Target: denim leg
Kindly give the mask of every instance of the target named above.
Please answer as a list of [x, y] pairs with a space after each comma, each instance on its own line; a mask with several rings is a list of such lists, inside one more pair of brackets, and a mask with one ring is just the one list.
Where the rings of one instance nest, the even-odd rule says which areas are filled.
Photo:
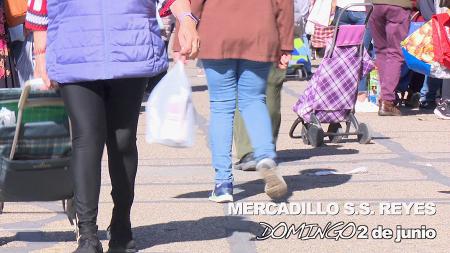
[[215, 179], [216, 183], [233, 182], [232, 167], [232, 161], [231, 157], [232, 147], [233, 122], [236, 105], [237, 81], [237, 68], [238, 60], [229, 60], [202, 60], [205, 71], [210, 99], [210, 115], [209, 138], [210, 146], [212, 154], [212, 165], [216, 172]]
[[265, 158], [270, 158], [274, 159], [276, 156], [272, 133], [271, 121], [266, 103], [266, 94], [267, 78], [271, 67], [273, 63], [267, 62], [258, 62], [246, 60], [239, 60], [238, 69], [238, 102], [239, 110], [245, 123], [245, 125], [253, 147], [255, 160], [259, 161]]
[[437, 92], [441, 86], [442, 84], [442, 79], [430, 78], [432, 77], [426, 76], [424, 82], [424, 83], [420, 92], [421, 94], [421, 101], [431, 102], [435, 100], [437, 96]]

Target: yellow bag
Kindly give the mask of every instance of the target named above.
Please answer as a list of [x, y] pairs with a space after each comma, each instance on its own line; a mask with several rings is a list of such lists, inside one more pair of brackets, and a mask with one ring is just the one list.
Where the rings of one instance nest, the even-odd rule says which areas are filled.
[[5, 11], [6, 21], [9, 27], [13, 27], [24, 23], [27, 10], [27, 0], [5, 0]]
[[406, 48], [408, 52], [417, 58], [427, 63], [434, 63], [434, 52], [432, 36], [432, 25], [431, 21], [426, 23], [420, 28], [416, 32], [412, 33], [409, 37], [402, 42], [402, 46]]

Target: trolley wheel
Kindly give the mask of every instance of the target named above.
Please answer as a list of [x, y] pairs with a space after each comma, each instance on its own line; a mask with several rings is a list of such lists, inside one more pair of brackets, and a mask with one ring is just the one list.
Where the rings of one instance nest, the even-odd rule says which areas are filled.
[[[328, 128], [327, 133], [333, 133], [342, 134], [343, 132], [343, 131], [342, 127], [340, 123], [331, 123]], [[328, 136], [330, 141], [333, 143], [338, 143], [342, 141], [343, 137], [344, 136]]]
[[3, 212], [4, 206], [4, 202], [0, 202], [0, 214], [4, 213]]
[[360, 144], [369, 144], [372, 139], [371, 133], [369, 127], [364, 123], [360, 123], [358, 126], [358, 140]]
[[308, 138], [308, 131], [307, 127], [303, 124], [302, 126], [301, 135], [303, 142], [306, 145], [310, 145], [310, 142]]
[[318, 147], [322, 145], [324, 141], [324, 133], [323, 129], [319, 126], [315, 124], [311, 124], [308, 128], [308, 133], [307, 135], [311, 146], [316, 147]]
[[307, 76], [304, 76], [304, 73], [303, 68], [298, 68], [297, 71], [298, 80], [305, 80], [303, 79]]

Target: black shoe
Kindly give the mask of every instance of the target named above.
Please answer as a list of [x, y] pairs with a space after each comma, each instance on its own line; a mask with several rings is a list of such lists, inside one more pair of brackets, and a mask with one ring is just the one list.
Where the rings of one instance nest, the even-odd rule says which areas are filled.
[[240, 161], [234, 164], [234, 169], [238, 170], [247, 171], [255, 171], [256, 169], [256, 162], [254, 159], [254, 153], [252, 152], [245, 155], [245, 156], [240, 159]]
[[426, 110], [433, 110], [435, 109], [437, 105], [435, 101], [421, 101], [420, 104], [420, 108]]
[[446, 100], [442, 99], [438, 102], [436, 109], [434, 111], [435, 114], [439, 119], [450, 120], [450, 108], [449, 103], [450, 105], [450, 100]]
[[138, 252], [135, 242], [132, 238], [131, 225], [125, 225], [121, 226], [120, 224], [115, 226], [110, 225], [107, 229], [107, 236], [110, 240], [108, 245], [109, 247], [107, 253], [133, 253]]
[[103, 253], [103, 250], [102, 245], [97, 236], [98, 235], [90, 234], [88, 235], [81, 235], [79, 239], [78, 240], [78, 248], [72, 253]]
[[421, 96], [419, 92], [415, 92], [417, 93], [412, 93], [409, 97], [409, 94], [405, 102], [405, 106], [408, 107], [412, 108], [413, 110], [416, 109], [416, 110], [419, 109], [420, 105], [420, 98]]
[[136, 249], [135, 241], [133, 240], [131, 240], [125, 243], [123, 242], [116, 241], [110, 240], [109, 243], [109, 248], [107, 252], [108, 253], [133, 253], [138, 252], [137, 247]]

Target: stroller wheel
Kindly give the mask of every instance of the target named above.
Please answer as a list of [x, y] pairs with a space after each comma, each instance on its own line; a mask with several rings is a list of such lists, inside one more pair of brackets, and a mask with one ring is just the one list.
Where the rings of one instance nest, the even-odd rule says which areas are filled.
[[[342, 134], [343, 132], [343, 131], [342, 127], [340, 123], [331, 123], [328, 128], [327, 133], [336, 134]], [[338, 143], [342, 141], [343, 137], [344, 136], [328, 136], [330, 141], [333, 143]]]
[[369, 127], [364, 123], [360, 123], [358, 127], [358, 140], [360, 144], [369, 144], [372, 139], [371, 133]]
[[319, 126], [315, 124], [311, 124], [308, 129], [308, 138], [311, 146], [312, 145], [314, 147], [318, 147], [322, 145], [324, 140], [324, 133], [323, 129]]
[[310, 145], [310, 142], [308, 138], [308, 130], [306, 126], [304, 125], [302, 125], [301, 136], [304, 144], [306, 145]]
[[297, 71], [298, 80], [302, 81], [303, 80], [307, 77], [305, 75], [303, 69], [304, 68], [298, 68]]
[[3, 212], [4, 206], [4, 202], [0, 202], [0, 214], [4, 213]]

